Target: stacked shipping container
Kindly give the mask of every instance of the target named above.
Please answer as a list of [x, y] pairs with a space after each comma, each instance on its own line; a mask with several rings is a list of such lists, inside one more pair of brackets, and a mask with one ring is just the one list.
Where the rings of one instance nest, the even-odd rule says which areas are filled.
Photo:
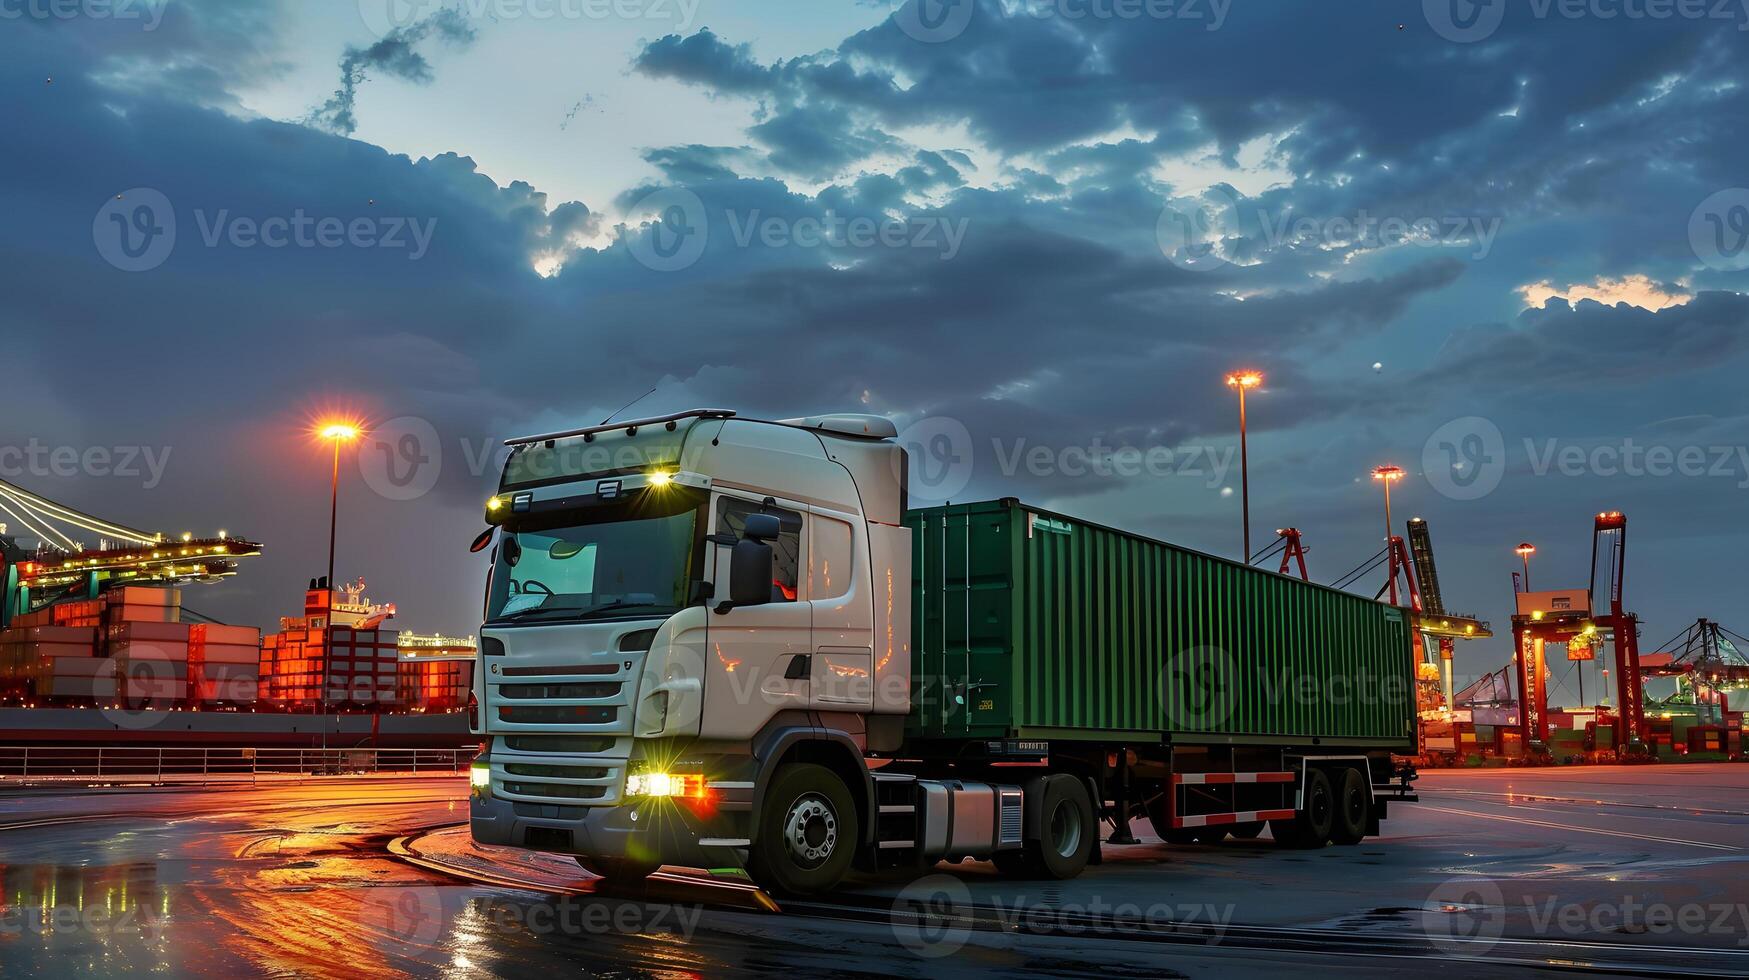
[[210, 705], [251, 705], [257, 700], [260, 676], [259, 666], [261, 642], [260, 630], [252, 627], [205, 624], [190, 627], [188, 655], [191, 700]]
[[13, 627], [0, 632], [0, 701], [25, 704], [64, 705], [251, 708], [257, 705], [276, 710], [313, 711], [325, 702], [331, 710], [459, 711], [466, 707], [474, 665], [470, 657], [443, 655], [403, 657], [398, 647], [398, 631], [337, 626], [307, 628], [308, 620], [287, 620], [288, 629], [265, 637], [254, 627], [182, 623], [179, 590], [138, 587], [114, 588], [99, 598], [60, 603], [15, 618]]

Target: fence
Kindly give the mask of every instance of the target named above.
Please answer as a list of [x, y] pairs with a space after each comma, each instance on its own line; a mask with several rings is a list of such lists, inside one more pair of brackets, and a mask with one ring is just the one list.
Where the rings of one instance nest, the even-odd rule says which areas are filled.
[[345, 748], [153, 747], [0, 745], [0, 785], [24, 783], [125, 783], [252, 782], [264, 777], [399, 774], [431, 775], [463, 773], [477, 752], [477, 748]]

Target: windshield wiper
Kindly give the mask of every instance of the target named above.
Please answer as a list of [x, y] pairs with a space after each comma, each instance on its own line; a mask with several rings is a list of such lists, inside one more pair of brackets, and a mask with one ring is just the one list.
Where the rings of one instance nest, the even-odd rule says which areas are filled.
[[492, 622], [506, 622], [534, 616], [555, 613], [581, 613], [585, 611], [584, 607], [568, 606], [557, 606], [553, 607], [537, 606], [526, 609], [519, 610], [506, 614], [502, 614], [495, 618]]
[[580, 618], [589, 616], [597, 613], [620, 610], [630, 608], [657, 608], [654, 603], [622, 601], [608, 603], [583, 610]]

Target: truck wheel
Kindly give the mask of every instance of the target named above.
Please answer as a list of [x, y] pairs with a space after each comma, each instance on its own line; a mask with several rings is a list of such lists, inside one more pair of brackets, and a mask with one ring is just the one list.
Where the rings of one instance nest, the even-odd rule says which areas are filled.
[[841, 779], [829, 769], [815, 764], [791, 764], [781, 767], [773, 777], [761, 807], [760, 826], [751, 847], [750, 862], [754, 879], [783, 894], [805, 895], [828, 891], [837, 886], [848, 870], [859, 842], [859, 822], [853, 797]]
[[1271, 824], [1277, 839], [1287, 846], [1302, 848], [1321, 848], [1330, 841], [1335, 817], [1335, 795], [1328, 775], [1319, 768], [1307, 768], [1304, 792], [1304, 805], [1292, 821], [1285, 836]]
[[1341, 845], [1354, 845], [1362, 841], [1366, 834], [1371, 803], [1367, 784], [1359, 769], [1349, 767], [1342, 769], [1340, 777], [1336, 781], [1334, 816], [1331, 836], [1334, 843]]
[[1027, 786], [1030, 792], [1035, 785], [1042, 796], [1040, 810], [1039, 840], [1027, 840], [1023, 851], [998, 853], [992, 857], [997, 869], [1006, 876], [1031, 879], [1062, 880], [1077, 877], [1086, 867], [1097, 844], [1098, 827], [1087, 790], [1081, 780], [1064, 773], [1045, 777]]
[[597, 858], [578, 855], [575, 859], [577, 864], [584, 870], [613, 886], [633, 886], [639, 884], [659, 867], [660, 865], [623, 858]]

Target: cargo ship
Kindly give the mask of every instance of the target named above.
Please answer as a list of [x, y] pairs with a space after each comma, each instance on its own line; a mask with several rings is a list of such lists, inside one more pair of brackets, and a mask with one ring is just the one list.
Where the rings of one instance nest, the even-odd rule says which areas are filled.
[[475, 639], [406, 633], [386, 626], [396, 608], [366, 598], [362, 580], [336, 588], [317, 578], [306, 591], [302, 616], [281, 618], [277, 632], [207, 621], [183, 608], [180, 587], [113, 585], [90, 597], [60, 601], [14, 615], [0, 635], [0, 744], [60, 745], [325, 747], [463, 747], [478, 741], [467, 733]]

